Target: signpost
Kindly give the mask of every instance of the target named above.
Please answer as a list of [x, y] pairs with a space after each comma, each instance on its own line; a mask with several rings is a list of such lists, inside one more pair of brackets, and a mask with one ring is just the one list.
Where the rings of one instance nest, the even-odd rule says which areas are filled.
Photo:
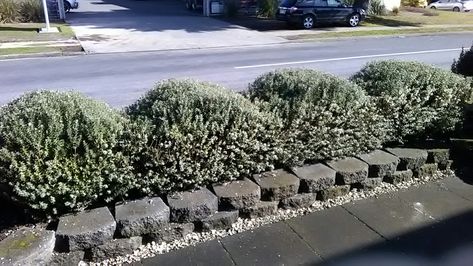
[[50, 26], [49, 17], [48, 13], [47, 4], [46, 0], [42, 0], [42, 2], [44, 13], [45, 20], [46, 26], [46, 28], [42, 28], [40, 32], [41, 33], [58, 32], [58, 29], [56, 28], [51, 28]]

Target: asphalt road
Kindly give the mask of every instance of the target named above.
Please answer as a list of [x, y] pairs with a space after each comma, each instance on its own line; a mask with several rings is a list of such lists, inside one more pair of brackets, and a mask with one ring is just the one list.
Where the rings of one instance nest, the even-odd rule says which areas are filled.
[[169, 51], [133, 53], [99, 54], [80, 56], [8, 60], [0, 61], [0, 106], [25, 92], [39, 89], [78, 90], [88, 95], [105, 101], [114, 106], [119, 107], [129, 104], [137, 99], [156, 82], [168, 78], [190, 78], [215, 82], [234, 90], [244, 90], [251, 81], [262, 73], [279, 68], [298, 67], [317, 69], [344, 77], [349, 77], [369, 61], [385, 59], [416, 60], [436, 65], [445, 68], [449, 68], [454, 58], [457, 58], [461, 47], [469, 47], [473, 41], [473, 33], [433, 36], [422, 36], [379, 38], [366, 38], [263, 46], [201, 50]]

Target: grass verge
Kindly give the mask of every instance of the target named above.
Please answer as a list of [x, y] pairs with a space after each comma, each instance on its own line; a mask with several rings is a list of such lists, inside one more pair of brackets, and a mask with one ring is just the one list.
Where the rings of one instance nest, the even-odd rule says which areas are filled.
[[439, 11], [421, 8], [405, 8], [397, 15], [392, 15], [371, 17], [366, 19], [364, 26], [387, 26], [391, 27], [408, 26], [440, 25], [473, 25], [473, 14], [464, 12], [464, 13], [445, 11]]
[[71, 28], [66, 24], [51, 24], [52, 27], [59, 27], [59, 33], [47, 33], [41, 34], [37, 31], [44, 26], [44, 24], [38, 23], [20, 23], [16, 24], [0, 24], [0, 43], [13, 42], [40, 41], [49, 41], [66, 40], [76, 38]]
[[349, 37], [376, 36], [384, 36], [397, 35], [431, 33], [443, 33], [466, 32], [470, 31], [473, 32], [473, 24], [472, 26], [456, 27], [452, 27], [447, 29], [440, 27], [421, 28], [407, 29], [394, 29], [372, 30], [359, 30], [355, 31], [333, 32], [316, 33], [310, 34], [304, 34], [284, 37], [287, 39], [290, 40], [307, 40], [328, 38]]

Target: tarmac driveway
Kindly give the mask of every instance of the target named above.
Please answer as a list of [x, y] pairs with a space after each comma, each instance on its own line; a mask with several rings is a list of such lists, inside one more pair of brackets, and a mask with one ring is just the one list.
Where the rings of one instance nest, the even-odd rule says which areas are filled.
[[192, 49], [237, 46], [259, 45], [286, 42], [282, 37], [272, 36], [240, 26], [212, 18], [204, 17], [199, 13], [188, 11], [181, 0], [149, 0], [145, 1], [133, 0], [81, 0], [79, 9], [68, 14], [67, 19], [75, 32], [86, 52], [91, 53], [100, 53], [181, 49]]

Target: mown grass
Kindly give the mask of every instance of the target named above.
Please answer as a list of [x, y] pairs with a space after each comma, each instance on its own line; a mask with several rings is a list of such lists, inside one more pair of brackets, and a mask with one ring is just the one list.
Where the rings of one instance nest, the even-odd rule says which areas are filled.
[[408, 26], [440, 25], [473, 25], [473, 13], [462, 13], [447, 11], [438, 11], [429, 9], [417, 8], [408, 8], [403, 10], [397, 15], [378, 16], [367, 18], [363, 25], [368, 26], [387, 26], [391, 27]]
[[38, 30], [46, 26], [42, 23], [14, 23], [10, 24], [0, 24], [0, 43], [10, 42], [14, 42], [37, 41], [46, 41], [65, 40], [75, 38], [75, 36], [71, 28], [66, 24], [51, 24], [52, 27], [59, 27], [59, 33], [39, 33]]

